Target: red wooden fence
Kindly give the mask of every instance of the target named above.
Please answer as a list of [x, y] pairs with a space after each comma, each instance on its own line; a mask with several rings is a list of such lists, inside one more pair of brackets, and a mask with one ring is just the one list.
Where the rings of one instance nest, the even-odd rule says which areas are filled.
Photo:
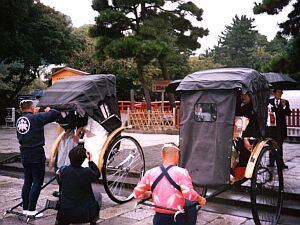
[[290, 127], [300, 127], [300, 109], [292, 109], [292, 111], [291, 115], [287, 117], [287, 126]]
[[[136, 102], [132, 103], [129, 101], [119, 101], [118, 104], [119, 104], [119, 108], [121, 113], [126, 113], [128, 109], [141, 110], [145, 110], [146, 108], [146, 102]], [[287, 126], [290, 127], [300, 127], [300, 109], [292, 109], [292, 111], [291, 115], [287, 117]], [[179, 128], [180, 110], [180, 102], [176, 100], [176, 127]], [[158, 110], [162, 108], [162, 104], [161, 100], [156, 102], [151, 102], [152, 109], [154, 110]], [[164, 111], [171, 111], [169, 101], [164, 101]]]

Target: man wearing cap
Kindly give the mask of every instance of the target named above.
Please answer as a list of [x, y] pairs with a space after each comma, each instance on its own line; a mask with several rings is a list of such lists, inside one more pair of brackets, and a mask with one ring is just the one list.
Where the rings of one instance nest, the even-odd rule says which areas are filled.
[[[193, 188], [192, 181], [187, 170], [177, 166], [179, 161], [180, 149], [173, 143], [169, 143], [162, 146], [161, 156], [163, 163], [162, 165], [149, 170], [134, 189], [133, 193], [135, 198], [142, 199], [152, 194], [152, 200], [154, 205], [164, 207], [169, 209], [182, 210], [185, 204], [185, 200], [198, 202], [201, 206], [205, 205], [206, 199], [199, 195]], [[153, 221], [154, 225], [166, 224], [171, 225], [187, 224], [183, 216], [177, 216], [176, 223], [174, 220], [174, 216], [175, 212], [166, 209], [154, 208], [155, 214]], [[195, 224], [195, 219], [194, 222], [189, 224]]]
[[[276, 124], [272, 132], [273, 133], [273, 137], [277, 143], [278, 147], [277, 151], [283, 166], [283, 169], [288, 169], [288, 166], [284, 163], [283, 158], [283, 142], [284, 140], [287, 136], [287, 131], [286, 116], [292, 115], [291, 114], [291, 110], [289, 104], [290, 103], [286, 100], [281, 98], [283, 91], [280, 89], [275, 89], [273, 90], [274, 98], [269, 99], [269, 104], [273, 105], [272, 106], [272, 112], [275, 112]], [[270, 167], [274, 166], [274, 160], [271, 155], [270, 158], [270, 163], [268, 166]]]
[[43, 147], [45, 143], [44, 132], [44, 127], [45, 125], [54, 121], [59, 117], [60, 113], [59, 111], [51, 109], [49, 107], [45, 109], [45, 112], [39, 113], [34, 113], [35, 109], [31, 100], [24, 100], [20, 102], [20, 106], [22, 114], [16, 123], [17, 131], [17, 137], [20, 145], [21, 159], [24, 169], [24, 184], [22, 190], [23, 210], [23, 214], [31, 216], [42, 216], [42, 214], [37, 215], [36, 206], [37, 202], [43, 182], [45, 173], [45, 152]]

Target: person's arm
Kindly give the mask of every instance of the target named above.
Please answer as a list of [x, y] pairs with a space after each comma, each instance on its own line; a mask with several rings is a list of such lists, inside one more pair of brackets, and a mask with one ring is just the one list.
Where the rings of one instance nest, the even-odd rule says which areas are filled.
[[134, 189], [133, 192], [133, 194], [134, 198], [138, 199], [142, 199], [149, 196], [151, 194], [150, 189], [150, 188], [149, 171], [147, 171], [144, 176]]
[[182, 175], [180, 183], [180, 187], [182, 191], [182, 193], [185, 199], [187, 199], [191, 201], [195, 201], [197, 202], [202, 206], [206, 204], [206, 199], [197, 193], [194, 189], [192, 184], [192, 180], [187, 170], [186, 169]]
[[[38, 116], [39, 119], [43, 125], [45, 125], [49, 123], [53, 122], [60, 116], [60, 112], [54, 109], [46, 108], [45, 111], [46, 112], [37, 113], [36, 116]], [[47, 112], [46, 110], [47, 109]]]
[[89, 160], [88, 164], [90, 169], [89, 169], [90, 171], [88, 175], [89, 178], [91, 182], [92, 182], [100, 178], [100, 174], [101, 175], [99, 170], [96, 164], [92, 161], [92, 157], [91, 153], [87, 152], [86, 155], [87, 155], [87, 159]]

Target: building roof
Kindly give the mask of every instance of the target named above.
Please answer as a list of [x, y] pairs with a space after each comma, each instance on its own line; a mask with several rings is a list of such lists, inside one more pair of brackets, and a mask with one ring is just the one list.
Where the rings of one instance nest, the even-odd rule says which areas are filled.
[[64, 67], [59, 70], [53, 73], [48, 75], [47, 77], [48, 79], [52, 79], [52, 76], [57, 74], [61, 73], [61, 72], [66, 70], [71, 71], [77, 74], [79, 74], [88, 75], [89, 73], [79, 70], [68, 67]]

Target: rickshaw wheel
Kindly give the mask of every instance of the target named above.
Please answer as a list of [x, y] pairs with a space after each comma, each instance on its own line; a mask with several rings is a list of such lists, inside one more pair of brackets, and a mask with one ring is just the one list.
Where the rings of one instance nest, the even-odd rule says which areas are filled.
[[[269, 146], [264, 146], [258, 158], [253, 172], [253, 176], [251, 180], [251, 201], [253, 218], [256, 225], [266, 224], [270, 224], [274, 225], [278, 223], [280, 216], [282, 207], [283, 199], [283, 179], [282, 166], [278, 156], [276, 152], [273, 148]], [[270, 153], [272, 155], [276, 162], [274, 167], [268, 167]]]
[[132, 193], [134, 188], [140, 180], [144, 174], [145, 170], [145, 161], [143, 152], [141, 147], [139, 143], [133, 138], [129, 136], [119, 136], [111, 143], [108, 149], [105, 154], [104, 158], [103, 169], [102, 167], [103, 184], [106, 191], [111, 200], [115, 201], [117, 203], [124, 203], [130, 201], [133, 197]]

